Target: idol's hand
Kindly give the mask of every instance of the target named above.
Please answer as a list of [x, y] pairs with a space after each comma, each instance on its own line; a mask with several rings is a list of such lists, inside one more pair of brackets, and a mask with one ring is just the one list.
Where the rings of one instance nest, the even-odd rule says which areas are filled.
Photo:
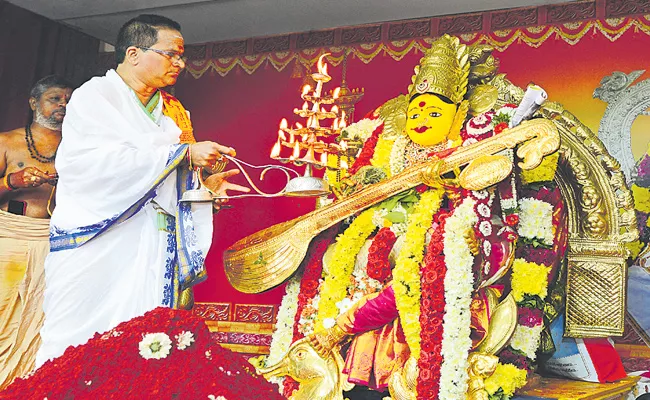
[[51, 178], [50, 176], [37, 168], [33, 167], [27, 167], [23, 169], [16, 172], [11, 173], [8, 178], [8, 182], [12, 187], [21, 189], [40, 186], [43, 184], [48, 182]]
[[198, 142], [190, 145], [190, 152], [192, 164], [194, 166], [215, 169], [216, 164], [223, 158], [221, 154], [226, 154], [233, 157], [237, 154], [233, 148], [221, 145], [215, 142], [207, 141], [202, 142]]

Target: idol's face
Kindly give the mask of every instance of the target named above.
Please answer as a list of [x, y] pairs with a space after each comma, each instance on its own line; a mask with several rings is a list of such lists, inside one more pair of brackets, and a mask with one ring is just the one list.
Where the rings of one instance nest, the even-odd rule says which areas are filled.
[[434, 94], [427, 93], [416, 97], [410, 102], [407, 111], [407, 118], [405, 130], [411, 140], [420, 145], [428, 147], [444, 143], [448, 140], [449, 135], [457, 109], [456, 105], [447, 103]]
[[185, 66], [184, 55], [184, 40], [180, 32], [172, 29], [158, 29], [157, 42], [149, 48], [140, 48], [141, 54], [139, 60], [138, 67], [141, 72], [142, 79], [149, 87], [161, 88], [175, 84], [179, 74]]

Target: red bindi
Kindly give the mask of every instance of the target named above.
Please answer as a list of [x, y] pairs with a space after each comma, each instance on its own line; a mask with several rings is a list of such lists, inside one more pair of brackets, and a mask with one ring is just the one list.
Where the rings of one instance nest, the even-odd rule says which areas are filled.
[[420, 102], [419, 105], [419, 107], [423, 107], [427, 104], [424, 102]]

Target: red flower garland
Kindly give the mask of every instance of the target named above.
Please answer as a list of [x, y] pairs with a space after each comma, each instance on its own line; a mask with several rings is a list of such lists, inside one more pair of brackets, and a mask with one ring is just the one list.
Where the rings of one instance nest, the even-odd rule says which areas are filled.
[[375, 129], [370, 137], [366, 141], [359, 155], [356, 159], [354, 163], [348, 170], [349, 175], [354, 175], [362, 167], [366, 166], [371, 165], [371, 160], [374, 154], [376, 146], [378, 142], [380, 133], [383, 132], [384, 123], [382, 123]]
[[369, 250], [367, 268], [367, 275], [371, 278], [384, 283], [392, 279], [391, 267], [389, 261], [389, 255], [396, 241], [396, 236], [390, 228], [385, 227], [380, 229], [374, 238]]
[[[115, 399], [152, 398], [159, 399], [206, 399], [209, 395], [222, 396], [229, 400], [243, 398], [282, 399], [275, 386], [256, 374], [253, 367], [241, 356], [221, 347], [211, 339], [209, 330], [202, 319], [187, 311], [159, 307], [142, 316], [123, 323], [103, 334], [97, 334], [86, 343], [76, 347], [68, 347], [62, 356], [47, 362], [30, 377], [17, 380], [0, 394], [0, 398], [8, 400], [39, 399], [84, 399], [88, 398]], [[159, 332], [167, 334], [172, 341], [172, 347], [167, 357], [159, 359], [145, 359], [140, 355], [138, 347], [145, 334]], [[182, 350], [177, 348], [176, 336], [182, 332], [191, 332], [195, 341]]]
[[442, 362], [441, 347], [443, 331], [443, 321], [445, 304], [444, 295], [444, 281], [446, 273], [446, 266], [444, 258], [444, 227], [446, 219], [451, 215], [451, 211], [439, 211], [434, 218], [434, 230], [426, 252], [421, 270], [421, 312], [420, 316], [421, 332], [420, 336], [421, 344], [421, 353], [418, 361], [419, 375], [417, 382], [418, 399], [437, 399], [440, 387], [440, 370]]
[[[312, 244], [309, 251], [304, 260], [304, 270], [300, 285], [298, 297], [298, 305], [293, 326], [293, 343], [305, 336], [298, 330], [301, 317], [307, 303], [313, 299], [318, 293], [318, 289], [320, 285], [320, 280], [322, 276], [322, 264], [323, 256], [331, 243], [337, 230], [337, 225], [317, 237]], [[287, 375], [284, 381], [284, 386], [283, 395], [288, 398], [293, 392], [299, 388], [299, 383]]]

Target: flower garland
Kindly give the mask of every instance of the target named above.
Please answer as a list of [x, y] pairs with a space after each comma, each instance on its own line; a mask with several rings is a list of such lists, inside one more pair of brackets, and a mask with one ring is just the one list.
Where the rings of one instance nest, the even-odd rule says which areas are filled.
[[393, 273], [393, 285], [397, 307], [404, 333], [412, 355], [417, 359], [420, 357], [420, 296], [421, 292], [420, 281], [420, 263], [424, 256], [425, 234], [431, 225], [434, 214], [439, 210], [444, 194], [442, 189], [430, 190], [422, 194], [420, 199], [413, 212], [409, 217], [407, 230], [405, 236], [405, 242], [396, 261]]
[[410, 138], [406, 135], [400, 135], [394, 142], [392, 147], [388, 167], [391, 176], [397, 175], [405, 169], [405, 154], [406, 148], [410, 141]]
[[553, 245], [554, 233], [555, 229], [553, 223], [552, 217], [553, 213], [553, 206], [547, 202], [531, 198], [522, 198], [519, 202], [519, 207], [520, 213], [518, 229], [519, 235], [523, 238], [528, 241], [536, 247], [541, 246], [549, 247]]
[[[285, 294], [282, 299], [278, 312], [268, 357], [264, 361], [264, 367], [273, 365], [280, 361], [287, 352], [292, 343], [295, 321], [295, 317], [297, 313], [299, 304], [298, 299], [302, 274], [298, 274], [290, 279], [285, 289]], [[270, 381], [279, 385], [281, 394], [284, 389], [283, 378], [277, 378], [273, 377]]]
[[479, 219], [474, 211], [475, 199], [468, 195], [446, 221], [444, 235], [444, 253], [447, 270], [444, 283], [445, 293], [445, 314], [443, 324], [443, 333], [441, 354], [443, 358], [440, 375], [440, 399], [461, 399], [465, 397], [468, 385], [468, 354], [472, 345], [470, 324], [471, 320], [470, 306], [472, 295], [474, 279], [472, 269], [474, 262], [474, 257], [462, 233], [474, 228]]
[[368, 237], [372, 234], [375, 228], [372, 218], [375, 210], [372, 208], [362, 212], [352, 223], [343, 234], [338, 237], [331, 264], [320, 291], [320, 299], [317, 319], [315, 325], [315, 330], [320, 330], [325, 327], [323, 324], [326, 319], [335, 318], [338, 316], [336, 304], [346, 296], [350, 277], [354, 269], [356, 256]]
[[516, 301], [520, 302], [524, 300], [525, 295], [533, 296], [537, 296], [543, 299], [547, 296], [548, 274], [551, 268], [544, 265], [526, 261], [517, 257], [514, 261], [512, 268], [512, 277], [511, 284], [513, 296]]
[[379, 281], [385, 283], [392, 278], [391, 267], [389, 260], [389, 255], [393, 246], [395, 243], [397, 238], [394, 232], [389, 227], [384, 227], [379, 230], [372, 243], [369, 250], [367, 266], [366, 269], [368, 277]]
[[556, 172], [559, 160], [559, 152], [555, 152], [555, 153], [545, 156], [539, 166], [531, 170], [521, 170], [521, 174], [520, 174], [522, 182], [526, 184], [541, 182], [552, 181]]
[[500, 399], [504, 398], [508, 399], [513, 396], [516, 389], [523, 387], [526, 383], [527, 375], [527, 371], [518, 368], [511, 364], [506, 364], [498, 363], [497, 367], [494, 373], [485, 380], [485, 388], [487, 391], [490, 399]]
[[347, 139], [363, 141], [367, 140], [376, 130], [380, 125], [383, 125], [383, 120], [380, 118], [364, 118], [356, 122], [343, 129], [343, 137]]
[[383, 129], [383, 122], [375, 130], [370, 137], [366, 140], [362, 149], [352, 166], [349, 168], [348, 173], [350, 175], [354, 175], [361, 168], [365, 166], [371, 165], [371, 160], [373, 157], [377, 144], [379, 140], [379, 136]]
[[68, 347], [62, 356], [46, 362], [28, 378], [19, 378], [1, 393], [0, 397], [9, 400], [36, 399], [110, 399], [207, 399], [282, 399], [274, 385], [266, 382], [242, 356], [221, 347], [212, 338], [204, 320], [188, 311], [159, 307], [141, 316], [122, 323], [108, 332], [96, 334], [83, 345]]
[[421, 345], [421, 351], [417, 369], [421, 372], [417, 381], [417, 394], [420, 399], [437, 399], [440, 388], [440, 370], [442, 362], [441, 347], [443, 328], [443, 322], [445, 306], [444, 291], [444, 284], [446, 269], [443, 250], [445, 223], [451, 212], [440, 210], [434, 218], [433, 231], [429, 242], [421, 271], [421, 299], [420, 303], [421, 313], [420, 317], [421, 333], [420, 341]]
[[390, 178], [391, 172], [389, 167], [391, 154], [392, 150], [395, 140], [390, 140], [380, 137], [375, 148], [374, 154], [370, 162], [373, 166], [382, 168], [388, 175]]

